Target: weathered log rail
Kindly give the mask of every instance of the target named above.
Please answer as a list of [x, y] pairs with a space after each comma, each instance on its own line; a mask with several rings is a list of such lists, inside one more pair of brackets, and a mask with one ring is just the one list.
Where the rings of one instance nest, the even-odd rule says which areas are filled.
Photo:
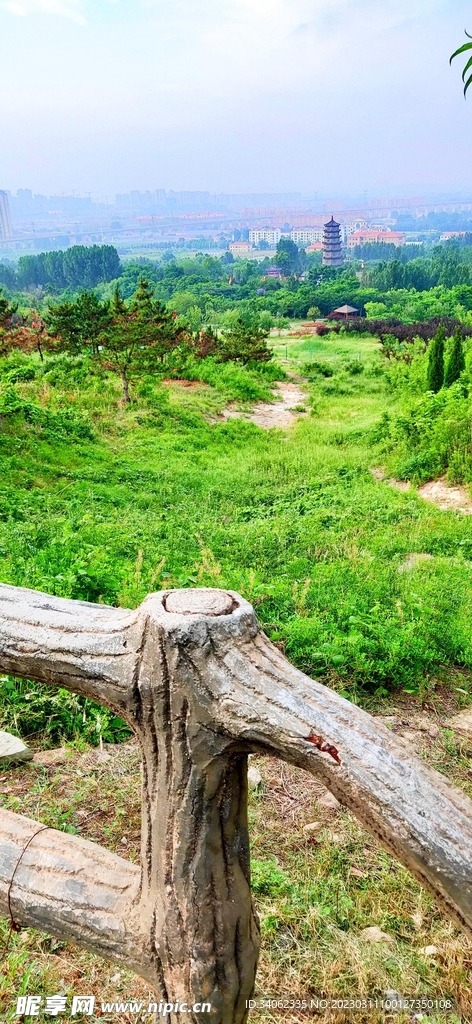
[[[472, 801], [409, 751], [408, 746], [362, 710], [294, 668], [260, 631], [252, 607], [236, 593], [204, 589], [152, 593], [135, 612], [51, 597], [37, 592], [0, 585], [0, 670], [65, 688], [97, 700], [126, 719], [139, 739], [143, 761], [141, 869], [84, 839], [48, 829], [38, 834], [18, 862], [38, 823], [0, 810], [0, 911], [7, 916], [10, 904], [16, 921], [76, 942], [113, 961], [125, 963], [150, 982], [160, 1000], [212, 1003], [211, 1024], [243, 1024], [254, 984], [259, 945], [258, 926], [251, 899], [247, 807], [247, 755], [252, 752], [277, 756], [316, 775], [344, 805], [348, 806], [379, 841], [431, 891], [445, 912], [472, 936]], [[339, 750], [341, 764], [307, 739], [314, 733]], [[188, 1020], [203, 1020], [197, 1012]]]

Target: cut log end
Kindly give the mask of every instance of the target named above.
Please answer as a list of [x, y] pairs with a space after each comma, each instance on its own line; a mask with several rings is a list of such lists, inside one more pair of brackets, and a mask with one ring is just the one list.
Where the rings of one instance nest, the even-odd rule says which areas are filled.
[[165, 596], [163, 602], [164, 608], [168, 613], [182, 615], [200, 615], [219, 616], [231, 614], [235, 607], [234, 596], [224, 591], [206, 588], [196, 590], [182, 589], [173, 591]]

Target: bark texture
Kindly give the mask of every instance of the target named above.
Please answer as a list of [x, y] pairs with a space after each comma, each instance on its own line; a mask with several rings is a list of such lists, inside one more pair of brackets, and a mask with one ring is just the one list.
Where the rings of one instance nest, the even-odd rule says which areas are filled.
[[[37, 822], [5, 810], [0, 810], [0, 913], [9, 917], [10, 909], [15, 921], [44, 930], [62, 939], [74, 941], [104, 957], [128, 965], [132, 964], [139, 973], [146, 974], [142, 943], [137, 929], [130, 929], [128, 925], [140, 884], [140, 872], [138, 867], [89, 841], [51, 829], [38, 832], [41, 827]], [[147, 970], [151, 976], [150, 957]]]
[[[86, 694], [123, 715], [134, 729], [141, 745], [143, 766], [141, 878], [132, 865], [82, 840], [49, 830], [34, 839], [32, 846], [48, 851], [48, 841], [65, 867], [55, 878], [27, 851], [11, 888], [17, 920], [76, 940], [119, 962], [128, 961], [166, 1001], [212, 1002], [212, 1013], [201, 1016], [215, 1024], [242, 1024], [254, 983], [259, 944], [258, 927], [251, 900], [247, 818], [247, 756], [250, 751], [278, 756], [315, 774], [434, 895], [446, 913], [472, 935], [472, 801], [414, 755], [406, 744], [356, 706], [296, 670], [260, 631], [251, 606], [235, 593], [203, 589], [151, 594], [135, 613], [55, 598], [0, 585], [0, 669]], [[0, 907], [5, 909], [9, 875], [23, 835], [30, 837], [33, 823], [14, 815], [0, 817], [0, 840], [11, 852], [0, 863]], [[308, 739], [314, 734], [339, 751], [341, 765]], [[68, 886], [71, 880], [82, 882], [83, 903], [73, 901]], [[110, 900], [109, 878], [114, 870], [118, 896]], [[20, 830], [16, 848], [10, 833]], [[58, 906], [50, 913], [52, 891]]]

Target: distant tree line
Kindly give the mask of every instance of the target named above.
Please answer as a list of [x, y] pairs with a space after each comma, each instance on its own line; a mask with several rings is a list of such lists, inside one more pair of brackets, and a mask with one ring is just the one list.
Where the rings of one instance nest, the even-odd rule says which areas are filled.
[[435, 231], [439, 232], [452, 231], [472, 231], [472, 218], [470, 213], [452, 212], [430, 212], [426, 215], [421, 217], [415, 217], [410, 214], [403, 214], [393, 211], [392, 216], [395, 221], [395, 229], [400, 231], [417, 232]]
[[[225, 257], [218, 258], [199, 254], [193, 258], [177, 258], [168, 251], [159, 262], [141, 259], [121, 265], [115, 249], [107, 246], [75, 247], [64, 252], [22, 257], [17, 268], [12, 264], [0, 264], [0, 281], [22, 310], [31, 303], [45, 316], [53, 295], [58, 302], [74, 299], [80, 292], [95, 289], [99, 300], [111, 300], [116, 282], [124, 301], [132, 298], [143, 276], [154, 288], [154, 298], [178, 314], [180, 326], [195, 332], [207, 325], [224, 330], [226, 314], [237, 311], [239, 315], [266, 319], [270, 328], [286, 318], [305, 318], [310, 310], [317, 309], [317, 315], [326, 316], [347, 302], [373, 319], [396, 317], [403, 322], [425, 321], [435, 316], [446, 315], [468, 322], [472, 306], [472, 246], [463, 247], [455, 242], [434, 247], [428, 255], [418, 256], [417, 247], [407, 246], [396, 249], [395, 258], [368, 263], [360, 275], [352, 264], [337, 269], [320, 265], [318, 254], [307, 256], [289, 239], [281, 239], [274, 259], [225, 261]], [[281, 276], [268, 272], [276, 265]], [[28, 302], [28, 290], [35, 297]]]
[[[388, 291], [392, 289], [414, 289], [418, 291], [424, 291], [440, 285], [450, 288], [457, 285], [467, 285], [472, 282], [471, 265], [469, 259], [472, 249], [465, 250], [455, 244], [436, 246], [430, 258], [421, 256], [405, 261], [398, 257], [398, 250], [395, 258], [387, 261], [382, 261], [366, 270], [365, 278], [371, 286], [381, 291]], [[410, 246], [405, 248], [412, 250]]]
[[399, 259], [403, 263], [418, 257], [418, 252], [422, 247], [415, 244], [408, 244], [400, 246], [384, 241], [378, 242], [370, 242], [360, 245], [355, 246], [351, 251], [355, 258], [365, 261], [386, 261], [395, 259]]
[[89, 289], [118, 278], [122, 272], [122, 266], [116, 249], [111, 245], [74, 246], [64, 251], [49, 252], [20, 257], [16, 270], [11, 264], [4, 265], [0, 264], [0, 283], [13, 291], [20, 291], [40, 287], [55, 293], [59, 293], [68, 289]]

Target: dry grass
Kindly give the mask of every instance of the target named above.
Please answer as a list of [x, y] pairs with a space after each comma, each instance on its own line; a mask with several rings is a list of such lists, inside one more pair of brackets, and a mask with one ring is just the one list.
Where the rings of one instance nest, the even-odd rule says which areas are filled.
[[[390, 990], [410, 996], [451, 996], [467, 1021], [472, 1019], [471, 979], [472, 945], [441, 914], [431, 898], [402, 867], [391, 859], [344, 807], [329, 808], [319, 803], [324, 791], [314, 778], [273, 758], [253, 758], [262, 776], [262, 786], [250, 796], [250, 813], [254, 885], [263, 938], [255, 997], [291, 998], [384, 996]], [[140, 810], [139, 754], [134, 743], [83, 752], [71, 748], [59, 757], [59, 763], [30, 763], [0, 774], [0, 799], [3, 806], [59, 828], [81, 834], [135, 861], [139, 856]], [[94, 994], [99, 1000], [136, 999], [147, 1003], [153, 998], [146, 984], [132, 974], [63, 942], [26, 929], [12, 936], [0, 977], [0, 1019], [12, 1021], [18, 994]], [[387, 724], [401, 735], [407, 733], [420, 754], [470, 793], [472, 776], [464, 750], [451, 732], [442, 728], [442, 713], [451, 710], [446, 701], [443, 707], [420, 708], [411, 704], [388, 708]], [[298, 1024], [314, 1017], [313, 1011], [257, 1009], [250, 1018], [263, 1022]], [[330, 1024], [352, 1019], [358, 1024], [391, 1020], [386, 1011], [358, 1011], [352, 1018], [343, 1011], [324, 1011], [318, 1018]], [[391, 937], [391, 943], [372, 944], [361, 938], [362, 928], [376, 925]], [[461, 1019], [457, 1014], [439, 1014], [434, 1021], [452, 1024]], [[411, 1014], [399, 1012], [391, 1018], [397, 1024], [413, 1021]], [[438, 948], [432, 957], [420, 951], [431, 944]], [[0, 942], [7, 940], [6, 922], [1, 922]], [[136, 1015], [123, 1014], [120, 1019], [138, 1021]], [[75, 1016], [79, 1024], [95, 1018]], [[100, 1020], [118, 1019], [105, 1014]]]
[[[267, 895], [258, 895], [263, 941], [256, 991], [261, 996], [287, 994], [304, 999], [317, 994], [332, 997], [381, 996], [392, 990], [410, 996], [451, 995], [465, 1013], [471, 1004], [470, 993], [471, 944], [444, 918], [432, 900], [405, 869], [393, 861], [345, 809], [329, 810], [317, 803], [317, 784], [301, 772], [272, 759], [258, 759], [257, 766], [263, 778], [263, 789], [253, 808], [253, 855], [265, 863], [275, 860], [291, 885], [285, 895], [270, 895], [270, 876]], [[359, 935], [363, 928], [376, 925], [393, 938], [392, 945], [366, 943]], [[389, 1019], [381, 1015], [356, 1013], [355, 1021]], [[439, 951], [433, 958], [419, 952], [422, 948], [434, 944]], [[300, 1013], [284, 1019], [303, 1021], [311, 1015]], [[345, 1020], [343, 1015], [323, 1015], [325, 1021]], [[304, 825], [319, 823], [320, 830], [304, 831]], [[395, 1021], [410, 1020], [409, 1015], [397, 1014]], [[271, 1014], [262, 1014], [261, 1021], [276, 1020]]]
[[[59, 759], [60, 763], [44, 764], [32, 762], [0, 774], [0, 799], [3, 807], [96, 842], [135, 862], [139, 857], [140, 833], [140, 757], [135, 744], [124, 744], [104, 751], [94, 748], [81, 753], [71, 747]], [[0, 976], [0, 1020], [14, 1020], [16, 997], [24, 993], [43, 995], [63, 994], [72, 995], [95, 995], [97, 999], [106, 1001], [132, 999], [148, 1004], [154, 997], [147, 984], [135, 975], [73, 946], [26, 928], [18, 934], [11, 933], [7, 955], [3, 959]], [[8, 928], [3, 920], [0, 926], [0, 949], [7, 940]], [[77, 1015], [73, 1019], [79, 1023], [99, 1019]], [[138, 1017], [123, 1013], [119, 1019], [136, 1022]], [[116, 1020], [116, 1016], [100, 1015], [101, 1021]], [[43, 756], [48, 763], [50, 751]]]

